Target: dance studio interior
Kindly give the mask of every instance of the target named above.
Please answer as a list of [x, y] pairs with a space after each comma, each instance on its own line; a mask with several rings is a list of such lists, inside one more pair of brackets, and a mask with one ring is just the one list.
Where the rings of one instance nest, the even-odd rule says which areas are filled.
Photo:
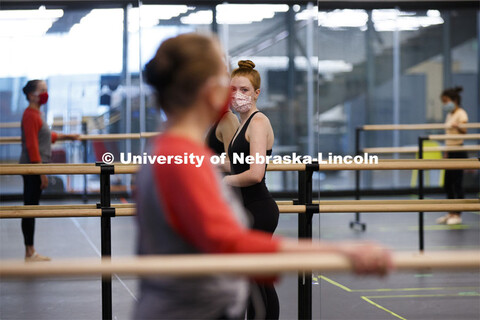
[[[165, 319], [480, 320], [480, 1], [463, 0], [304, 0], [228, 1], [200, 0], [0, 0], [0, 320], [109, 319]], [[235, 314], [210, 298], [221, 289], [206, 290], [196, 282], [231, 283], [230, 294], [240, 280], [247, 285], [236, 291], [240, 311]], [[235, 165], [231, 151], [245, 142], [253, 162]], [[208, 219], [229, 221], [231, 228], [210, 227]], [[300, 245], [283, 253], [282, 240], [287, 238]], [[256, 227], [272, 213], [274, 228]], [[247, 220], [242, 226], [231, 215], [238, 209]], [[194, 127], [208, 129], [194, 135], [186, 123], [190, 116]], [[156, 238], [159, 250], [147, 250], [146, 240]], [[221, 146], [218, 153], [210, 146], [210, 134]], [[334, 249], [302, 249], [310, 243], [321, 248], [331, 244]], [[258, 149], [270, 157], [259, 164]], [[200, 41], [205, 42], [203, 52], [192, 51]], [[264, 287], [273, 290], [274, 302], [263, 292]], [[177, 158], [166, 156], [171, 150], [181, 150]], [[224, 188], [232, 191], [233, 201], [224, 195]], [[382, 251], [374, 262], [374, 248]], [[195, 158], [200, 149], [208, 156]], [[198, 174], [215, 173], [215, 179]], [[240, 233], [244, 240], [230, 240]], [[223, 244], [225, 238], [239, 245]], [[165, 154], [152, 153], [169, 147]], [[224, 312], [214, 313], [219, 304]]]

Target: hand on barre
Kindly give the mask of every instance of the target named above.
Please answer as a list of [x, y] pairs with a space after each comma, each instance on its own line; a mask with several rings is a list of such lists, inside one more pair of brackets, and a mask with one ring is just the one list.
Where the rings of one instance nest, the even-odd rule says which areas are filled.
[[78, 134], [58, 134], [58, 140], [79, 140], [80, 135]]
[[308, 240], [298, 240], [282, 239], [280, 246], [280, 252], [285, 252], [290, 253], [294, 252], [299, 253], [303, 252], [322, 253], [334, 253], [344, 255], [351, 262], [354, 272], [359, 275], [364, 275], [368, 274], [384, 276], [390, 272], [393, 268], [393, 260], [390, 250], [380, 245], [373, 242], [350, 242], [330, 243], [322, 241], [320, 242], [312, 242]]
[[370, 274], [374, 274], [384, 276], [390, 272], [394, 268], [391, 252], [386, 248], [373, 242], [362, 242], [358, 243], [350, 242], [346, 242], [339, 245], [343, 252], [350, 260], [353, 265], [354, 272], [359, 275]]
[[48, 177], [45, 175], [41, 175], [40, 178], [41, 178], [41, 182], [40, 189], [43, 190], [47, 188], [48, 186]]
[[465, 134], [467, 131], [467, 129], [463, 127], [460, 127], [460, 125], [464, 125], [466, 123], [453, 123], [451, 126], [451, 128], [456, 129], [462, 134]]

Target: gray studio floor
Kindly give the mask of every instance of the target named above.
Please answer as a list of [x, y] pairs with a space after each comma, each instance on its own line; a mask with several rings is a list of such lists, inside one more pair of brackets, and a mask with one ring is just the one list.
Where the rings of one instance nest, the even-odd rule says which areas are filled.
[[[346, 274], [313, 274], [313, 319], [449, 319], [480, 319], [480, 273], [458, 272], [454, 273], [419, 271], [395, 273], [385, 278], [357, 277]], [[0, 282], [0, 319], [101, 319], [101, 285], [99, 279], [67, 278], [58, 278], [31, 280], [12, 280]], [[371, 213], [362, 215], [362, 220], [367, 223], [367, 232], [352, 231], [348, 225], [354, 214], [323, 214], [319, 222], [316, 216], [314, 224], [314, 235], [326, 240], [349, 239], [373, 239], [381, 242], [396, 250], [418, 250], [417, 213]], [[54, 218], [48, 219], [37, 219], [36, 244], [38, 251], [55, 259], [71, 257], [94, 257], [100, 255], [100, 227], [98, 218]], [[464, 224], [455, 227], [437, 226], [434, 220], [443, 213], [426, 213], [426, 250], [480, 250], [480, 217], [478, 213], [464, 213]], [[113, 313], [115, 319], [130, 319], [133, 306], [138, 295], [137, 280], [133, 278], [115, 276], [113, 280]], [[112, 220], [112, 257], [133, 255], [135, 249], [135, 220], [130, 217], [119, 217]], [[23, 250], [20, 222], [17, 218], [0, 220], [0, 259], [22, 258]], [[281, 307], [281, 319], [297, 319], [297, 276], [289, 275], [282, 278], [277, 285]], [[282, 215], [277, 234], [296, 237], [297, 220], [295, 215]], [[41, 204], [60, 204], [60, 202], [45, 202]], [[5, 203], [2, 205], [13, 205], [17, 203]]]

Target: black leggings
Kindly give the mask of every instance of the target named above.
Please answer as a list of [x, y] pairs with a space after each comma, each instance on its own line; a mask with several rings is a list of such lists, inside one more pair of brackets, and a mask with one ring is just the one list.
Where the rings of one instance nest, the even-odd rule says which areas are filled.
[[[270, 197], [265, 199], [255, 201], [245, 205], [248, 211], [252, 214], [254, 219], [252, 229], [267, 232], [273, 234], [278, 224], [279, 216], [279, 209], [273, 198]], [[252, 282], [252, 290], [258, 291], [261, 296], [263, 306], [265, 310], [265, 319], [279, 319], [279, 300], [275, 288], [273, 284], [266, 284], [259, 282]], [[252, 294], [250, 294], [247, 312], [247, 319], [256, 319], [255, 307]]]
[[[252, 284], [252, 290], [256, 290], [260, 293], [262, 300], [262, 304], [265, 309], [265, 317], [261, 319], [279, 319], [279, 301], [274, 285], [270, 284], [264, 284], [256, 282]], [[255, 294], [250, 294], [248, 305], [247, 314], [247, 320], [257, 319], [254, 300]]]
[[[462, 183], [463, 183], [463, 170], [446, 170], [445, 173], [444, 189], [447, 195], [447, 199], [463, 199], [464, 195]], [[460, 159], [467, 158], [467, 153], [463, 151], [458, 152], [447, 152], [447, 158], [452, 159]]]
[[[24, 205], [39, 205], [39, 202], [42, 191], [40, 187], [41, 185], [41, 179], [39, 175], [23, 175], [24, 187]], [[33, 246], [34, 242], [35, 218], [22, 218], [21, 224], [24, 240], [25, 246]]]

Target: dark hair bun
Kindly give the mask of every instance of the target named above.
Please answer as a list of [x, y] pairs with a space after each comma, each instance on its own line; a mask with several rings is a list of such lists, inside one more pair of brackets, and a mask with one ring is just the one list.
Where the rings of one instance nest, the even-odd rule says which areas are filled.
[[458, 93], [459, 93], [463, 91], [463, 87], [459, 86], [455, 87], [452, 89], [452, 90]]
[[250, 60], [240, 60], [238, 63], [239, 68], [250, 69], [254, 70], [255, 64]]
[[31, 80], [27, 82], [27, 83], [23, 88], [22, 90], [28, 101], [28, 94], [32, 93], [36, 91], [38, 84], [43, 80], [34, 79], [36, 80]]
[[156, 90], [162, 91], [163, 88], [170, 84], [174, 71], [172, 67], [173, 64], [169, 56], [164, 52], [158, 52], [155, 58], [147, 63], [144, 71], [144, 75], [148, 84], [152, 85], [158, 89]]

